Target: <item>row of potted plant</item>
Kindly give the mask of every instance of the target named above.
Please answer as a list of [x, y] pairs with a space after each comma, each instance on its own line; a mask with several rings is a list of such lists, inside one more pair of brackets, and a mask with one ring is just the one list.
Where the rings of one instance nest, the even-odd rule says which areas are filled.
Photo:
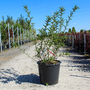
[[[69, 42], [68, 45], [72, 46], [72, 37], [73, 35], [73, 40], [74, 44], [73, 45], [76, 50], [81, 52], [85, 52], [83, 51], [86, 50], [87, 53], [90, 53], [90, 33], [89, 33], [85, 31], [86, 32], [81, 33], [83, 32], [77, 33], [69, 34], [71, 33], [67, 34], [66, 35], [71, 39], [67, 40]], [[84, 49], [84, 44], [85, 42], [85, 47], [86, 49]], [[85, 36], [84, 37], [84, 35], [85, 35]], [[85, 40], [84, 41], [84, 39], [85, 39]], [[71, 42], [71, 43], [70, 44], [70, 42]]]

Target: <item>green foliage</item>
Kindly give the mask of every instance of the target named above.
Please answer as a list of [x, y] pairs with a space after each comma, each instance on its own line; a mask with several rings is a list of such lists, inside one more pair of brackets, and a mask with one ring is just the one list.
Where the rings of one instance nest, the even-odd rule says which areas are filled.
[[69, 52], [65, 52], [65, 54], [63, 51], [63, 55], [69, 55], [70, 56]]
[[[4, 31], [5, 25], [6, 27], [5, 21], [2, 21], [0, 23], [1, 35], [1, 39], [4, 40], [7, 38], [7, 34], [5, 29]], [[3, 19], [4, 20], [4, 16]]]
[[[68, 15], [68, 19], [65, 20], [63, 17], [64, 12], [65, 14], [65, 9], [64, 7], [60, 7], [59, 10], [59, 11], [54, 12], [54, 15], [52, 17], [48, 16], [46, 16], [46, 20], [44, 21], [46, 21], [44, 27], [45, 28], [39, 29], [39, 33], [38, 38], [40, 40], [39, 43], [38, 43], [35, 45], [37, 53], [36, 56], [40, 58], [42, 60], [43, 60], [44, 63], [49, 62], [53, 63], [52, 62], [54, 59], [55, 61], [55, 59], [58, 55], [57, 56], [58, 51], [61, 46], [65, 46], [65, 41], [67, 37], [65, 37], [65, 33], [64, 33], [67, 28], [68, 24], [71, 19], [71, 16], [72, 18], [74, 12], [78, 9], [80, 8], [75, 5], [73, 9], [73, 11], [71, 11], [69, 17]], [[64, 52], [64, 55], [68, 55], [67, 51], [65, 54]], [[62, 32], [62, 30], [64, 26], [64, 30]]]
[[14, 20], [13, 20], [12, 16], [8, 16], [7, 14], [6, 24], [10, 23], [8, 24], [13, 25], [14, 24]]
[[90, 55], [89, 54], [85, 54], [86, 57], [90, 58]]
[[82, 33], [85, 31], [82, 29], [79, 31]]
[[70, 56], [69, 52], [65, 51], [67, 52], [60, 53], [59, 56], [65, 56], [63, 55]]
[[90, 30], [87, 31], [90, 33]]
[[[11, 17], [13, 16], [8, 16], [7, 14], [7, 18], [5, 22], [4, 16], [2, 16], [2, 21], [0, 22], [1, 26], [1, 36], [2, 40], [4, 40], [8, 39], [8, 27], [6, 27], [9, 22], [9, 27], [12, 31], [12, 26], [11, 28], [12, 24], [14, 28], [13, 27], [14, 33], [15, 38], [17, 38], [17, 26], [19, 30], [20, 27], [21, 29], [21, 34], [23, 34], [25, 30], [27, 30], [31, 33], [26, 34], [26, 36], [25, 35], [23, 36], [27, 37], [30, 35], [31, 37], [30, 38], [31, 40], [35, 40], [36, 36], [36, 30], [34, 28], [34, 23], [31, 23], [31, 21], [33, 17], [30, 16], [30, 13], [27, 6], [28, 5], [24, 6], [23, 5], [25, 12], [26, 12], [28, 17], [24, 18], [24, 17], [21, 13], [20, 16], [16, 21]], [[19, 33], [20, 35], [20, 30], [18, 31]], [[28, 20], [28, 18], [29, 18], [29, 19]], [[29, 34], [29, 35], [28, 36], [28, 34]]]
[[13, 47], [17, 48], [15, 47], [17, 47], [17, 43], [13, 43], [12, 46]]
[[1, 38], [2, 40], [6, 40], [7, 36], [7, 34], [5, 30], [1, 30]]
[[47, 37], [47, 33], [44, 29], [43, 31], [43, 27], [42, 29], [37, 30], [39, 31], [38, 38], [40, 40], [44, 40], [45, 37]]
[[[32, 21], [33, 17], [31, 17], [30, 13], [31, 13], [28, 9], [27, 5], [23, 6], [25, 11], [27, 14], [27, 18], [25, 19], [26, 23], [25, 22], [25, 27], [27, 30], [31, 30], [30, 31], [31, 40], [35, 40], [36, 34], [36, 30], [34, 28], [34, 24], [36, 23], [31, 23], [31, 19]], [[29, 21], [28, 19], [29, 17]]]
[[68, 32], [71, 33], [72, 33], [71, 28], [69, 28]]
[[47, 86], [50, 84], [46, 83], [46, 87]]
[[[28, 8], [26, 4], [25, 6], [23, 6], [26, 13], [27, 13], [27, 17], [29, 18], [29, 21], [26, 17], [27, 24], [26, 22], [26, 27], [29, 27], [26, 29], [31, 29], [31, 20], [34, 18], [30, 16], [31, 11], [30, 13], [28, 10]], [[34, 23], [33, 22], [33, 24], [34, 24]], [[32, 24], [32, 26], [33, 26], [33, 25]]]
[[72, 27], [72, 33], [76, 33], [75, 27]]

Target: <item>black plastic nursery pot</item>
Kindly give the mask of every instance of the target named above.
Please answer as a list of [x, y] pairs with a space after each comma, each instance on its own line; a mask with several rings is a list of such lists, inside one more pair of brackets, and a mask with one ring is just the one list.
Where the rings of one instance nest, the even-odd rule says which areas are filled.
[[3, 51], [5, 49], [5, 45], [3, 45], [2, 48]]
[[56, 64], [48, 64], [48, 65], [44, 63], [41, 63], [41, 61], [36, 62], [38, 63], [39, 73], [40, 78], [40, 82], [45, 85], [53, 85], [58, 83], [59, 75], [60, 63], [62, 63], [58, 60], [54, 60], [59, 62]]
[[[2, 45], [2, 50], [5, 50], [5, 45]], [[1, 45], [0, 47], [0, 52], [1, 50]]]
[[24, 43], [24, 41], [22, 41], [22, 46]]
[[6, 45], [7, 49], [9, 49], [9, 44]]

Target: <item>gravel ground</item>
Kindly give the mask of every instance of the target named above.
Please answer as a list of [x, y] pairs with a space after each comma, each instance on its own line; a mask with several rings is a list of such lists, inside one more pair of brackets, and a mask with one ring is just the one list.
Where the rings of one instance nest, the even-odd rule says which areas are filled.
[[[8, 52], [9, 53], [8, 58], [10, 54], [9, 52], [13, 51], [14, 53], [14, 56], [11, 56], [13, 57], [6, 60], [6, 59], [2, 63], [3, 59], [1, 60], [0, 67], [0, 90], [43, 90], [41, 89], [46, 90], [90, 90], [90, 59], [87, 58], [83, 55], [77, 53], [72, 50], [68, 49], [68, 51], [70, 51], [70, 56], [62, 56], [57, 59], [61, 61], [59, 77], [59, 82], [57, 84], [48, 86], [43, 85], [40, 83], [38, 69], [37, 61], [38, 61], [36, 57], [34, 57], [35, 53], [35, 46], [30, 44], [28, 44], [21, 47], [14, 52], [15, 48], [10, 51], [3, 52], [3, 55], [1, 52], [0, 54], [0, 58], [5, 58], [4, 56], [4, 53]], [[67, 50], [67, 48], [61, 48], [60, 53], [61, 53], [66, 50]], [[15, 52], [16, 52], [18, 53], [15, 54]]]

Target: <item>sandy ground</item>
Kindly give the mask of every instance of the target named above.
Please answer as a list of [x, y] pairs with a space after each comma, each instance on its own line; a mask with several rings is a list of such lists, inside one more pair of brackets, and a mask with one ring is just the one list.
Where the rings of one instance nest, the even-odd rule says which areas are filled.
[[[14, 49], [12, 49], [14, 53], [14, 56], [13, 56], [7, 60], [5, 59], [2, 63], [3, 59], [1, 60], [0, 67], [0, 90], [43, 90], [41, 89], [46, 90], [90, 90], [90, 59], [87, 58], [83, 55], [77, 53], [72, 50], [68, 50], [70, 51], [70, 56], [62, 56], [57, 59], [61, 61], [59, 77], [59, 82], [57, 84], [48, 86], [42, 85], [40, 82], [38, 70], [37, 60], [38, 61], [36, 57], [34, 57], [35, 53], [35, 46], [30, 44], [27, 45], [19, 48], [18, 48], [16, 52], [17, 52], [15, 55]], [[5, 52], [2, 53], [4, 54], [0, 53], [0, 56], [1, 54], [0, 58], [5, 58], [4, 55]], [[61, 48], [60, 53], [66, 50], [68, 48]], [[9, 55], [5, 54], [9, 57], [10, 53], [7, 51], [5, 51], [9, 53]]]
[[0, 53], [0, 64], [7, 61], [8, 60], [20, 54], [21, 53], [22, 53], [21, 49], [24, 50], [28, 49], [30, 46], [34, 45], [34, 42], [30, 42], [25, 44], [21, 46], [19, 47], [21, 48], [16, 47], [18, 48], [6, 49], [1, 52]]

